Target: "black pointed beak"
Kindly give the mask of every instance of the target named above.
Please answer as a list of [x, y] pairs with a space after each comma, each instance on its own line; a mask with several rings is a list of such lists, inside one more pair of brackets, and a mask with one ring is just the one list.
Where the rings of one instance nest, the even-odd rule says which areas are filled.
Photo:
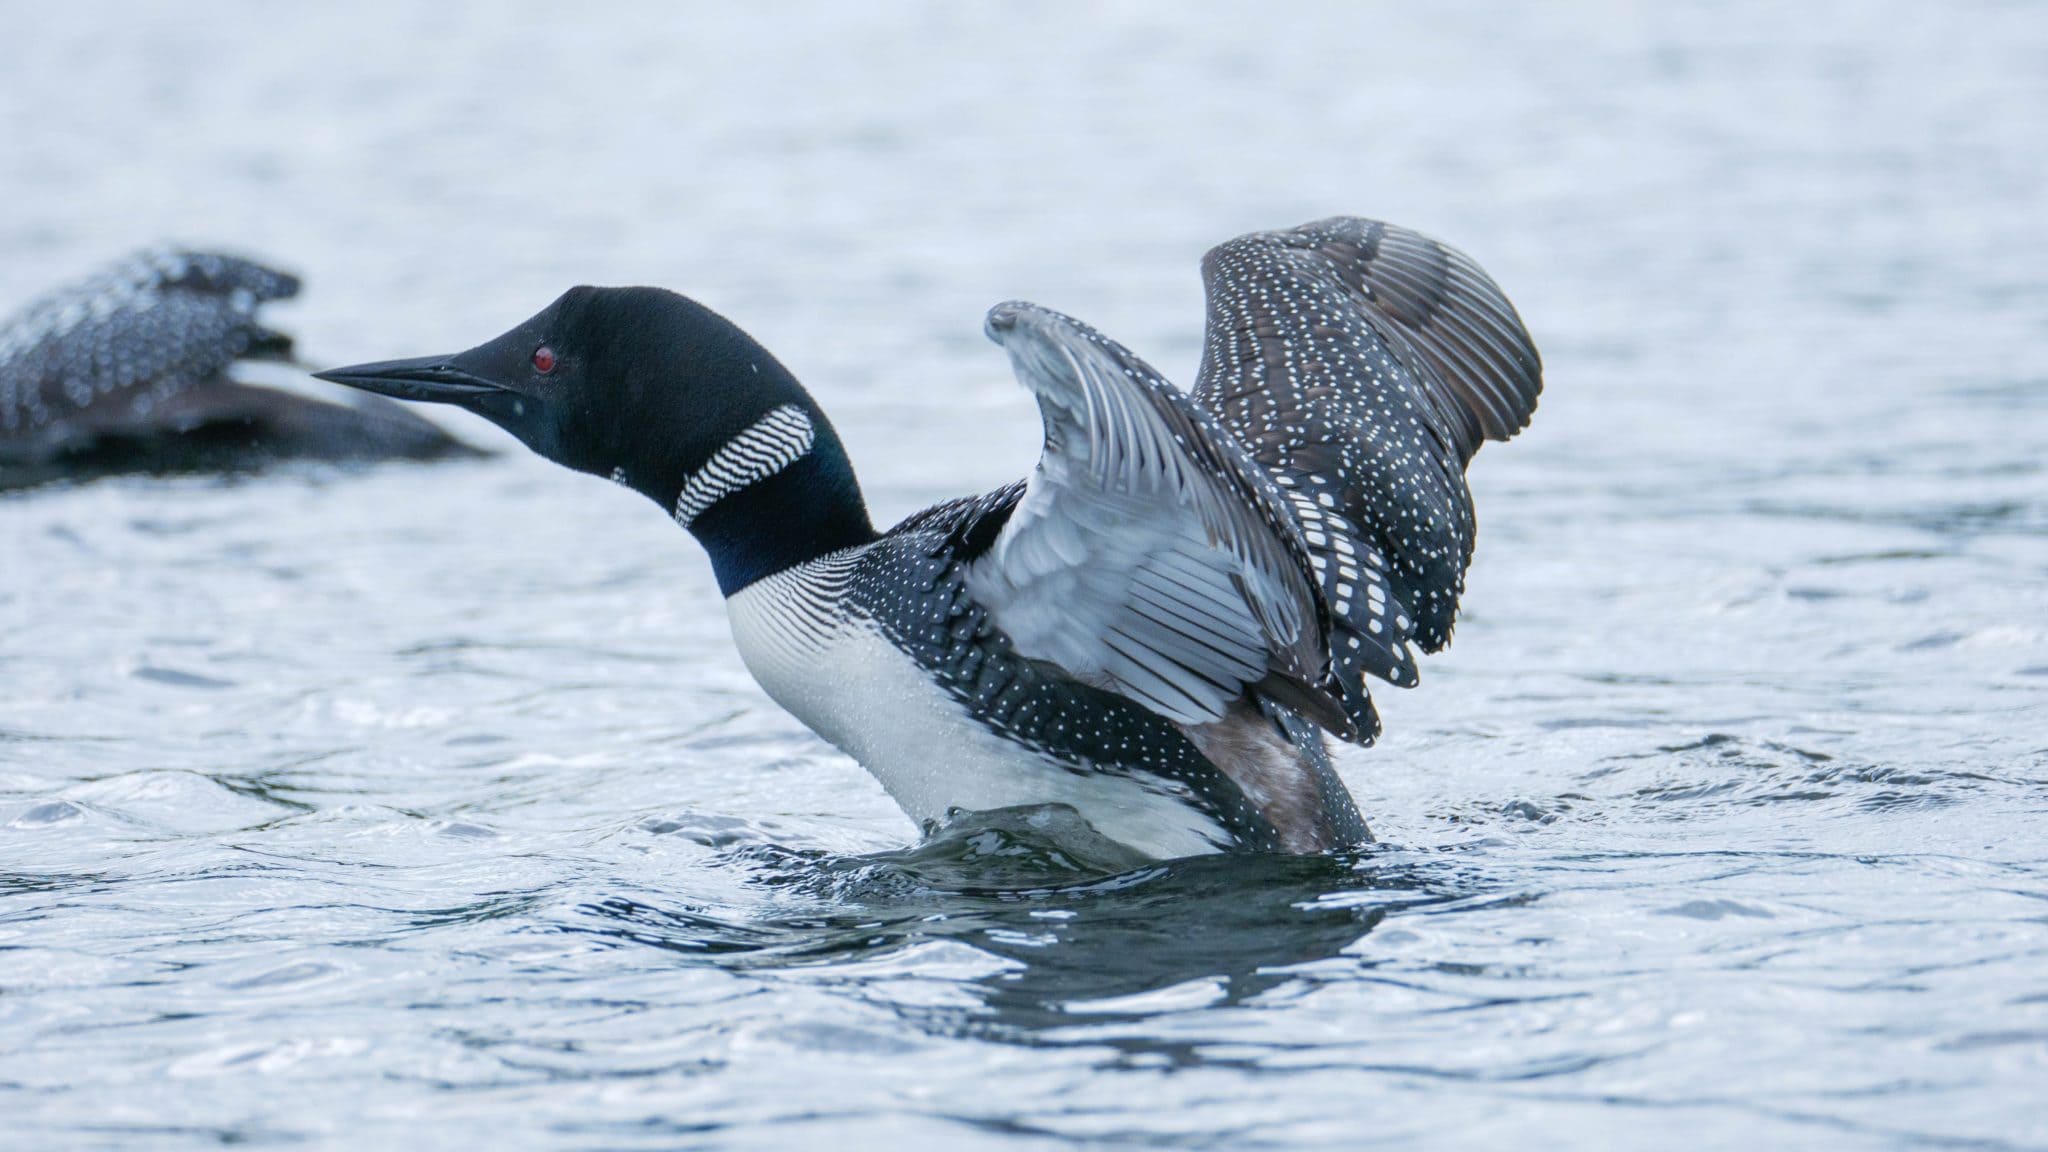
[[360, 364], [313, 373], [318, 378], [398, 399], [464, 404], [484, 395], [506, 392], [510, 389], [457, 367], [449, 356], [425, 357]]

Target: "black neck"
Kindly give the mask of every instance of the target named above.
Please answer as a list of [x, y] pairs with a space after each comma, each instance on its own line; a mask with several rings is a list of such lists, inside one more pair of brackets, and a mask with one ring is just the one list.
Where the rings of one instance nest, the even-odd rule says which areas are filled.
[[[657, 289], [575, 290], [563, 299], [587, 310], [602, 304], [598, 334], [583, 341], [579, 350], [586, 359], [584, 391], [569, 390], [554, 425], [557, 440], [535, 443], [543, 453], [572, 467], [621, 480], [674, 514], [680, 492], [728, 443], [785, 408], [799, 410], [810, 423], [810, 448], [786, 466], [698, 510], [687, 525], [710, 554], [721, 590], [728, 596], [767, 576], [831, 552], [869, 542], [876, 538], [848, 457], [830, 422], [794, 376], [754, 339], [730, 321], [695, 301]], [[746, 458], [759, 465], [761, 452]]]
[[[849, 461], [830, 425], [819, 414], [813, 416], [817, 437], [811, 452], [785, 470], [723, 498], [700, 514], [688, 527], [710, 556], [722, 595], [729, 597], [760, 579], [836, 551], [873, 542], [876, 537]], [[673, 508], [674, 496], [670, 493], [667, 506]]]

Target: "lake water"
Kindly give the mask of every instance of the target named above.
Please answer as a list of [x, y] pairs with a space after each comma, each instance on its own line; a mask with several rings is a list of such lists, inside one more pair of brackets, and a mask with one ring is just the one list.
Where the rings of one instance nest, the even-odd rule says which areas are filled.
[[[1548, 389], [1530, 432], [1474, 461], [1481, 542], [1456, 643], [1411, 692], [1381, 691], [1386, 739], [1339, 762], [1382, 844], [1349, 859], [1207, 859], [1143, 867], [1073, 849], [1061, 828], [971, 824], [925, 844], [864, 773], [768, 702], [738, 663], [703, 555], [651, 505], [513, 450], [477, 463], [86, 485], [0, 499], [0, 1146], [605, 1147], [2048, 1148], [2048, 9], [2027, 3], [1622, 4], [809, 6], [782, 8], [0, 3], [13, 49], [0, 82], [0, 308], [139, 245], [170, 238], [269, 255], [307, 275], [306, 295], [277, 316], [323, 364], [455, 349], [499, 332], [577, 282], [667, 284], [733, 315], [807, 381], [842, 427], [880, 520], [1021, 476], [1037, 453], [1037, 414], [979, 328], [988, 304], [1024, 296], [1088, 319], [1187, 383], [1200, 350], [1199, 253], [1230, 235], [1346, 211], [1406, 222], [1474, 253], [1516, 300], [1546, 355]], [[481, 444], [507, 444], [481, 422], [437, 412]]]

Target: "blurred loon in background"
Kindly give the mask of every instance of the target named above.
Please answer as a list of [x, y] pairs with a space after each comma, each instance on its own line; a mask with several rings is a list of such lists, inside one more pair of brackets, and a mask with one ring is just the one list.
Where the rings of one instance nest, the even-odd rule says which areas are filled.
[[258, 322], [260, 305], [297, 295], [299, 279], [245, 259], [215, 253], [162, 249], [138, 254], [84, 281], [41, 297], [0, 323], [0, 489], [126, 472], [244, 471], [284, 459], [347, 461], [387, 458], [425, 459], [480, 454], [403, 406], [338, 390], [333, 400], [232, 380], [228, 370], [242, 361], [292, 361], [292, 340]]
[[1416, 233], [1367, 219], [1335, 218], [1231, 240], [1204, 258], [1208, 311], [1205, 354], [1193, 392], [1184, 395], [1127, 349], [1068, 316], [1020, 301], [994, 307], [985, 326], [1041, 409], [1045, 445], [1029, 479], [919, 512], [884, 534], [873, 529], [846, 453], [825, 414], [785, 368], [735, 325], [693, 300], [655, 288], [576, 288], [509, 333], [461, 354], [357, 365], [320, 375], [392, 397], [453, 403], [485, 416], [555, 462], [622, 483], [655, 500], [708, 549], [744, 662], [773, 699], [867, 768], [927, 831], [953, 811], [1067, 804], [1104, 835], [1159, 858], [1233, 849], [1320, 852], [1371, 838], [1328, 757], [1321, 732], [1369, 745], [1380, 727], [1364, 678], [1416, 684], [1416, 654], [1448, 643], [1475, 532], [1465, 467], [1484, 439], [1506, 439], [1528, 424], [1542, 384], [1539, 355], [1512, 305], [1469, 257]]

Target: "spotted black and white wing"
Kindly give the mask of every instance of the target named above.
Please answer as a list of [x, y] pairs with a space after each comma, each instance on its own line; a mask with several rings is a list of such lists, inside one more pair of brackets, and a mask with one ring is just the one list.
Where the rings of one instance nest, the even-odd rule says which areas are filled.
[[[199, 386], [222, 380], [234, 361], [247, 358], [286, 359], [292, 354], [290, 338], [261, 326], [255, 315], [260, 303], [296, 294], [297, 278], [240, 258], [209, 253], [163, 250], [140, 254], [84, 282], [36, 300], [0, 327], [0, 441], [54, 447], [68, 438], [117, 430], [134, 421], [157, 418], [161, 405]], [[205, 419], [202, 401], [180, 400], [194, 421]]]
[[1408, 642], [1434, 652], [1448, 641], [1473, 544], [1474, 516], [1463, 469], [1484, 438], [1506, 439], [1528, 424], [1541, 388], [1541, 361], [1515, 310], [1491, 279], [1463, 254], [1424, 236], [1376, 221], [1339, 217], [1289, 230], [1251, 234], [1217, 247], [1202, 262], [1209, 304], [1204, 358], [1193, 395], [1271, 474], [1300, 520], [1333, 618], [1330, 641], [1336, 676], [1362, 729], [1371, 712], [1361, 677], [1367, 673], [1406, 686], [1417, 679]]
[[1250, 689], [1302, 710], [1319, 723], [1355, 736], [1337, 697], [1325, 681], [1327, 612], [1311, 578], [1308, 546], [1272, 480], [1208, 416], [1127, 350], [1071, 318], [1031, 305], [1012, 302], [989, 313], [988, 334], [1008, 350], [1016, 374], [1038, 399], [1046, 431], [1042, 457], [1013, 513], [968, 573], [968, 588], [1022, 655], [1054, 664], [1082, 681], [1111, 689], [1176, 722], [1193, 725], [1216, 721]]

